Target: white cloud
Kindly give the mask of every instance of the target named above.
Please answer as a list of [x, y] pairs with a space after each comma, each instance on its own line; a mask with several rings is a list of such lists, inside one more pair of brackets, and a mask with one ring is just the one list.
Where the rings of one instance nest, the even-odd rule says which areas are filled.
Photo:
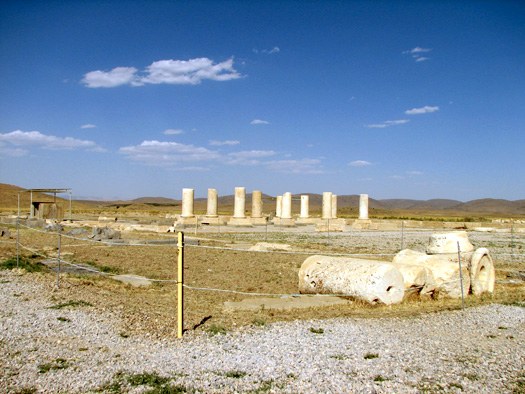
[[272, 54], [278, 53], [280, 52], [280, 48], [276, 46], [275, 46], [271, 49], [264, 49], [260, 50], [255, 48], [253, 50], [254, 53], [259, 54], [257, 53]]
[[437, 106], [425, 106], [423, 107], [410, 109], [405, 111], [405, 114], [410, 115], [415, 115], [420, 114], [431, 113], [435, 112], [439, 110], [439, 107]]
[[257, 119], [255, 119], [250, 122], [251, 125], [264, 125], [269, 124], [269, 122], [265, 120]]
[[433, 49], [429, 48], [416, 47], [409, 50], [404, 51], [401, 53], [406, 54], [410, 54], [415, 61], [418, 62], [422, 62], [430, 59], [428, 57], [421, 55], [423, 54], [432, 51], [432, 50]]
[[233, 58], [214, 64], [212, 60], [207, 58], [196, 58], [188, 60], [172, 60], [172, 59], [156, 61], [147, 67], [142, 74], [139, 74], [137, 69], [133, 67], [117, 67], [108, 72], [99, 70], [86, 73], [82, 81], [87, 87], [94, 88], [98, 88], [102, 87], [109, 88], [123, 85], [140, 86], [147, 84], [188, 84], [195, 85], [200, 83], [204, 80], [226, 81], [241, 78], [241, 76], [233, 67]]
[[[31, 131], [27, 132], [18, 130], [8, 133], [0, 134], [0, 142], [2, 142], [20, 147], [34, 146], [40, 148], [58, 150], [63, 150], [84, 149], [94, 151], [105, 151], [92, 141], [76, 139], [71, 137], [59, 137], [50, 135], [46, 135], [38, 131]], [[14, 150], [20, 156], [25, 150]]]
[[216, 140], [210, 140], [209, 143], [209, 145], [214, 146], [231, 146], [240, 144], [240, 141], [234, 140], [226, 140], [222, 141]]
[[165, 142], [154, 140], [144, 141], [139, 145], [123, 147], [119, 149], [119, 152], [125, 155], [130, 159], [144, 164], [158, 166], [171, 166], [181, 162], [202, 161], [208, 161], [220, 158], [220, 154], [214, 151], [209, 150], [203, 147], [198, 147], [191, 145], [183, 144], [175, 142]]
[[361, 160], [357, 160], [349, 163], [350, 166], [355, 167], [363, 167], [371, 165], [372, 163], [367, 161]]
[[413, 54], [422, 53], [426, 53], [431, 51], [433, 49], [428, 48], [416, 47], [408, 51], [409, 53]]
[[407, 171], [407, 174], [411, 176], [416, 176], [423, 175], [423, 172], [414, 170], [415, 171]]
[[163, 134], [168, 135], [178, 135], [183, 134], [184, 131], [181, 129], [167, 129], [163, 131]]
[[401, 119], [399, 120], [391, 120], [385, 121], [381, 123], [377, 124], [370, 124], [365, 126], [365, 127], [370, 128], [384, 128], [397, 125], [405, 124], [409, 122], [409, 120], [405, 119]]
[[283, 173], [304, 174], [320, 174], [325, 173], [320, 166], [321, 161], [317, 159], [301, 159], [299, 160], [280, 160], [270, 161], [266, 163], [267, 168], [274, 171]]
[[136, 86], [138, 84], [136, 75], [137, 69], [133, 67], [117, 67], [108, 72], [98, 70], [89, 72], [85, 74], [81, 82], [85, 84], [87, 87], [94, 88], [109, 88], [128, 84]]
[[396, 180], [400, 180], [404, 179], [404, 177], [399, 175], [394, 175], [390, 176], [390, 178]]
[[87, 129], [96, 128], [97, 126], [93, 124], [85, 124], [80, 127], [82, 129]]

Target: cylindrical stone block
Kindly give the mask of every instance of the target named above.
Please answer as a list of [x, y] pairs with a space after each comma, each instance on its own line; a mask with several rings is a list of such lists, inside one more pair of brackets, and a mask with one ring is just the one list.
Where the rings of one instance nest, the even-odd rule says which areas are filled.
[[276, 217], [280, 218], [282, 215], [282, 203], [283, 197], [281, 196], [277, 196], [276, 199]]
[[309, 196], [307, 195], [301, 195], [301, 203], [300, 214], [300, 218], [309, 218]]
[[360, 194], [359, 211], [359, 219], [364, 220], [368, 220], [369, 216], [368, 215], [368, 194]]
[[194, 217], [194, 189], [187, 188], [183, 188], [182, 195], [182, 210], [181, 217], [186, 218]]
[[402, 274], [390, 264], [380, 261], [315, 255], [307, 258], [303, 263], [299, 271], [299, 292], [309, 294], [342, 294], [372, 303], [394, 304], [402, 301], [404, 294], [404, 283]]
[[282, 207], [281, 218], [284, 219], [291, 219], [291, 211], [292, 197], [290, 192], [286, 192], [283, 196], [282, 201]]
[[243, 187], [237, 187], [235, 188], [234, 209], [234, 218], [245, 218], [245, 200], [246, 195], [245, 188]]
[[208, 188], [207, 207], [207, 212], [206, 216], [211, 217], [217, 217], [218, 199], [217, 194], [217, 190], [212, 188]]
[[331, 219], [332, 217], [332, 192], [323, 192], [322, 207], [322, 219]]
[[256, 190], [252, 192], [252, 218], [261, 218], [262, 216], [262, 193], [263, 192]]
[[337, 195], [333, 194], [335, 195], [332, 195], [332, 200], [331, 205], [332, 203], [331, 210], [331, 215], [332, 219], [338, 218], [337, 217]]

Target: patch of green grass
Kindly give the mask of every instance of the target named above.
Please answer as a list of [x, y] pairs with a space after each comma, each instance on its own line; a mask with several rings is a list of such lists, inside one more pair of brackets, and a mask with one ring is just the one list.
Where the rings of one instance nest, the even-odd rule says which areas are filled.
[[18, 268], [17, 265], [17, 257], [13, 257], [5, 260], [0, 263], [0, 269], [9, 270], [19, 268], [23, 269], [28, 272], [40, 272], [43, 270], [43, 266], [37, 263], [35, 263], [24, 257], [19, 257]]
[[19, 390], [14, 392], [13, 394], [32, 394], [37, 393], [37, 388], [33, 387], [25, 387]]
[[48, 363], [39, 364], [38, 367], [39, 373], [46, 373], [52, 370], [56, 370], [65, 369], [69, 367], [70, 366], [66, 359], [58, 358]]
[[514, 383], [514, 385], [512, 393], [515, 394], [525, 394], [525, 371], [518, 375], [516, 380]]
[[492, 339], [496, 338], [497, 336], [493, 334], [489, 334], [485, 337]]
[[449, 384], [449, 388], [456, 388], [462, 390], [460, 391], [464, 391], [464, 387], [460, 384], [454, 382]]
[[131, 385], [134, 386], [146, 385], [153, 386], [159, 386], [169, 382], [170, 378], [163, 377], [154, 372], [150, 373], [144, 372], [144, 373], [129, 375], [126, 377], [126, 381]]
[[226, 328], [220, 325], [217, 325], [213, 324], [206, 330], [210, 335], [226, 334], [227, 332]]
[[329, 357], [337, 360], [344, 360], [348, 358], [346, 355], [340, 354], [334, 354], [336, 355], [332, 355]]
[[467, 373], [462, 375], [464, 376], [464, 377], [471, 381], [475, 381], [479, 380], [479, 376], [473, 373]]
[[499, 326], [498, 329], [501, 330], [507, 330], [508, 328], [503, 326]]
[[144, 392], [144, 394], [175, 394], [192, 392], [192, 390], [188, 390], [185, 386], [181, 385], [177, 385], [173, 386], [167, 384], [162, 386], [153, 388], [153, 389]]
[[266, 321], [264, 319], [260, 318], [255, 318], [252, 322], [253, 325], [261, 327], [266, 325]]
[[71, 320], [67, 318], [63, 317], [59, 316], [61, 317], [57, 317], [57, 321], [58, 320], [62, 322], [71, 322]]
[[310, 327], [309, 331], [312, 333], [318, 334], [322, 334], [324, 333], [324, 329], [322, 328], [318, 328]]
[[258, 394], [267, 393], [271, 391], [274, 385], [274, 381], [275, 380], [272, 379], [268, 380], [262, 381], [258, 388], [252, 391], [249, 392], [252, 394]]
[[373, 380], [375, 382], [383, 382], [389, 379], [386, 378], [381, 375], [376, 375]]
[[88, 351], [88, 348], [82, 347], [77, 350], [84, 352], [82, 351]]
[[78, 301], [71, 300], [67, 302], [55, 305], [48, 307], [48, 309], [61, 309], [69, 307], [89, 306], [94, 306], [90, 303], [85, 301], [80, 300]]
[[372, 359], [379, 358], [379, 354], [375, 353], [367, 353], [364, 355], [364, 359]]
[[232, 370], [234, 371], [229, 371], [225, 373], [225, 376], [229, 378], [233, 378], [238, 379], [245, 377], [247, 374], [246, 372], [237, 370]]

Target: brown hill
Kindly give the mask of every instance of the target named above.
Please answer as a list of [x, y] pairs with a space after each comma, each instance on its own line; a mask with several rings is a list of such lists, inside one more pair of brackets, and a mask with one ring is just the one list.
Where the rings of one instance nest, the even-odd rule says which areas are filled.
[[[466, 202], [447, 199], [416, 200], [410, 199], [390, 199], [378, 200], [369, 198], [370, 215], [430, 215], [453, 216], [525, 216], [525, 200], [512, 201], [501, 199], [479, 199]], [[73, 205], [73, 209], [92, 209], [110, 207], [125, 207], [133, 210], [150, 209], [154, 207], [172, 209], [181, 205], [181, 200], [162, 197], [143, 197], [125, 201], [98, 201], [76, 200]], [[0, 209], [16, 209], [20, 191], [21, 206], [28, 206], [30, 202], [29, 193], [22, 193], [24, 189], [14, 185], [0, 183]], [[339, 195], [338, 200], [338, 210], [343, 214], [356, 215], [359, 207], [359, 195]], [[292, 195], [292, 210], [298, 213], [300, 205], [300, 195], [305, 194], [309, 196], [310, 209], [312, 213], [320, 212], [322, 207], [322, 194], [308, 193], [301, 193]], [[228, 195], [218, 197], [219, 211], [225, 213], [233, 211], [234, 201], [234, 195]], [[275, 209], [275, 197], [263, 193], [264, 212], [270, 212]], [[195, 211], [201, 213], [206, 211], [206, 198], [195, 198]], [[53, 195], [38, 193], [33, 193], [33, 200], [38, 201], [52, 201]], [[246, 209], [251, 210], [251, 193], [246, 194]], [[67, 201], [62, 198], [57, 197], [57, 201]]]

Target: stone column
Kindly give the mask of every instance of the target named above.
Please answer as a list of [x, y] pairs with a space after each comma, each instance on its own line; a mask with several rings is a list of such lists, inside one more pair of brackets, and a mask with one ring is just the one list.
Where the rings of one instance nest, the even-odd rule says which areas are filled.
[[335, 195], [332, 195], [332, 204], [331, 211], [332, 219], [336, 219], [337, 217], [337, 195], [333, 194]]
[[182, 195], [182, 210], [181, 217], [184, 218], [190, 218], [194, 217], [194, 189], [187, 188], [183, 188]]
[[323, 192], [322, 209], [322, 219], [331, 219], [332, 215], [332, 192]]
[[309, 218], [309, 196], [307, 195], [301, 195], [301, 201], [300, 218]]
[[291, 213], [292, 196], [290, 192], [286, 192], [283, 196], [282, 203], [282, 214], [281, 218], [284, 219], [290, 219], [292, 218]]
[[212, 188], [208, 188], [207, 207], [207, 212], [206, 216], [209, 217], [217, 217], [217, 211], [218, 203], [217, 190]]
[[280, 218], [282, 215], [282, 204], [283, 196], [277, 196], [276, 199], [276, 217]]
[[359, 219], [362, 220], [367, 220], [369, 219], [368, 214], [368, 194], [360, 194], [359, 213]]
[[262, 218], [262, 192], [258, 190], [256, 190], [252, 192], [252, 212], [251, 217], [254, 218]]
[[237, 187], [235, 188], [234, 209], [234, 218], [245, 218], [245, 199], [246, 195], [245, 188], [243, 187]]

